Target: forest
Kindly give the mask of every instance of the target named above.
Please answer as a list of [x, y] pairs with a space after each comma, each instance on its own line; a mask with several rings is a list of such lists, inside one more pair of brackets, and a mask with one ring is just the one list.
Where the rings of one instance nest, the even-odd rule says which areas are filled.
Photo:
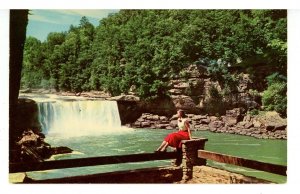
[[109, 92], [113, 96], [123, 93], [127, 94], [134, 85], [137, 96], [143, 99], [152, 99], [168, 95], [168, 85], [170, 80], [185, 76], [182, 70], [190, 64], [199, 64], [206, 67], [212, 78], [223, 84], [223, 95], [229, 94], [235, 87], [235, 75], [229, 71], [229, 67], [241, 67], [255, 79], [255, 73], [260, 71], [260, 65], [269, 66], [272, 70], [264, 79], [266, 86], [262, 91], [255, 91], [261, 93], [263, 106], [267, 110], [275, 110], [285, 116], [287, 103], [287, 10], [121, 10], [117, 13], [113, 14], [99, 21], [99, 26], [93, 26], [86, 17], [82, 17], [78, 26], [70, 25], [69, 30], [65, 32], [49, 32], [47, 39], [43, 42], [34, 37], [27, 37], [25, 44], [21, 84], [21, 88], [37, 88], [54, 89], [58, 91], [65, 91], [78, 92], [96, 90]]

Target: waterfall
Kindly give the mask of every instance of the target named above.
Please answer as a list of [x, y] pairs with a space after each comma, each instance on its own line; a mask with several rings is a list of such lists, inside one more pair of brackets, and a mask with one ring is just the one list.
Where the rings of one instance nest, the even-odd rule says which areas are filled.
[[50, 102], [38, 102], [39, 112], [39, 119], [42, 126], [42, 132], [45, 134], [57, 134], [63, 136], [73, 136], [96, 135], [100, 135], [106, 133], [111, 133], [122, 132], [126, 131], [126, 128], [122, 128], [119, 114], [118, 109], [117, 102], [113, 101], [69, 101], [57, 100]]

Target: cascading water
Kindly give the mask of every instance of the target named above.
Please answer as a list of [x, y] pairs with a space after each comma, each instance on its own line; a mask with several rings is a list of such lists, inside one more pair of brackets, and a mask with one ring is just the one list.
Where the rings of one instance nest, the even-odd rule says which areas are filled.
[[112, 133], [128, 131], [125, 127], [121, 127], [121, 123], [118, 110], [117, 102], [113, 101], [69, 101], [58, 100], [50, 102], [38, 102], [39, 112], [39, 119], [42, 126], [42, 132], [46, 134], [53, 134], [61, 136], [73, 136], [96, 135], [100, 135], [106, 133]]

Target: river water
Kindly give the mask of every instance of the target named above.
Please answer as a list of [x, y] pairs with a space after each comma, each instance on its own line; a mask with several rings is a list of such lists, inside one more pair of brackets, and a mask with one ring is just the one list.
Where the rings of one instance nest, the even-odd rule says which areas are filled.
[[[65, 138], [54, 136], [47, 137], [45, 140], [53, 146], [67, 146], [75, 151], [71, 154], [58, 155], [51, 158], [57, 160], [64, 159], [90, 157], [128, 154], [153, 152], [161, 142], [167, 133], [173, 132], [168, 130], [139, 129], [134, 131], [133, 129], [119, 134], [110, 134], [98, 136], [90, 136]], [[206, 131], [193, 132], [193, 136], [209, 138], [204, 149], [208, 150], [240, 157], [271, 163], [285, 165], [287, 164], [287, 141], [283, 140], [264, 140], [251, 137], [229, 134], [214, 133]], [[36, 179], [45, 179], [96, 173], [150, 167], [170, 165], [170, 160], [157, 161], [134, 163], [130, 163], [89, 167], [62, 169], [39, 172], [28, 172], [29, 177]], [[247, 175], [252, 176], [279, 183], [286, 183], [286, 177], [282, 176], [250, 169], [209, 161], [208, 165]]]
[[[66, 146], [74, 150], [72, 154], [65, 154], [53, 156], [50, 160], [55, 160], [101, 156], [133, 154], [154, 152], [165, 136], [169, 133], [174, 131], [170, 130], [146, 129], [132, 129], [121, 126], [117, 103], [114, 101], [89, 100], [82, 98], [66, 97], [62, 97], [54, 95], [30, 95], [26, 94], [24, 97], [31, 98], [37, 102], [39, 109], [39, 118], [43, 132], [46, 136], [45, 141], [54, 147], [59, 146]], [[192, 133], [194, 137], [204, 137], [209, 139], [204, 149], [207, 150], [221, 153], [269, 163], [287, 165], [287, 140], [268, 140], [258, 139], [248, 136], [229, 134], [214, 133], [207, 131], [197, 131]], [[34, 179], [47, 179], [71, 176], [83, 175], [123, 170], [162, 166], [170, 165], [170, 160], [156, 161], [132, 163], [75, 168], [51, 170], [34, 172], [27, 172], [28, 176]], [[279, 183], [286, 183], [286, 177], [282, 176], [250, 169], [214, 162], [208, 160], [208, 165], [247, 175], [252, 176]]]

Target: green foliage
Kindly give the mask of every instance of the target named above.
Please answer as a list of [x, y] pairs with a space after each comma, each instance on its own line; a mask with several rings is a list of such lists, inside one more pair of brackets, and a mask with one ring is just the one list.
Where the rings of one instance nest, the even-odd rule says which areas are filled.
[[268, 89], [263, 92], [262, 101], [265, 110], [272, 111], [274, 110], [284, 116], [286, 116], [287, 106], [287, 85], [286, 81], [283, 76], [282, 76], [278, 74], [272, 74], [272, 75], [268, 77]]
[[[239, 55], [240, 62], [237, 66], [240, 66], [249, 72], [252, 79], [258, 81], [263, 81], [264, 77], [260, 78], [261, 71], [276, 71], [285, 76], [287, 75], [287, 10], [252, 10], [250, 14], [243, 17], [243, 21], [245, 25], [241, 26], [241, 30], [245, 30], [245, 33], [241, 33], [241, 35], [249, 34], [245, 37], [248, 41], [248, 53], [243, 51], [243, 55]], [[262, 70], [262, 66], [268, 69], [269, 70]]]
[[259, 114], [259, 110], [255, 109], [251, 109], [253, 110], [248, 111], [248, 115], [249, 114], [253, 116], [258, 115]]
[[218, 114], [219, 115], [224, 115], [225, 112], [227, 107], [227, 103], [224, 97], [220, 91], [214, 86], [211, 86], [209, 89], [209, 98], [205, 103], [205, 110], [206, 112], [214, 115]]
[[266, 78], [268, 85], [271, 85], [277, 82], [287, 82], [287, 80], [286, 76], [282, 75], [277, 72], [276, 72], [272, 74], [266, 77]]
[[[50, 33], [48, 36], [46, 41], [39, 46], [33, 44], [33, 40], [38, 41], [34, 38], [27, 38], [26, 43], [27, 47], [25, 47], [24, 57], [24, 64], [22, 80], [22, 87], [32, 87], [55, 88], [56, 90], [60, 90], [78, 92], [91, 89], [90, 83], [91, 72], [90, 67], [93, 60], [93, 53], [90, 51], [94, 36], [94, 26], [88, 22], [87, 17], [82, 17], [79, 27], [71, 26], [69, 32], [57, 33]], [[37, 79], [28, 79], [27, 77], [36, 78]]]
[[24, 46], [24, 54], [23, 61], [22, 78], [21, 83], [24, 88], [35, 88], [39, 86], [40, 82], [43, 77], [42, 65], [43, 61], [42, 47], [42, 43], [40, 41], [33, 37], [28, 37]]
[[208, 73], [212, 79], [214, 81], [218, 81], [218, 82], [221, 86], [223, 90], [224, 95], [230, 94], [231, 93], [237, 90], [237, 86], [238, 82], [237, 76], [235, 74], [231, 74], [228, 70], [228, 68], [225, 62], [217, 61], [212, 60], [209, 64], [207, 68]]
[[263, 105], [264, 106], [266, 110], [274, 110], [283, 115], [286, 115], [287, 105], [286, 87], [286, 83], [282, 82], [278, 82], [269, 86], [266, 91], [264, 91], [262, 99]]
[[122, 93], [128, 93], [131, 86], [135, 84], [137, 94], [142, 98], [155, 98], [168, 95], [168, 81], [183, 76], [182, 69], [191, 63], [197, 61], [207, 66], [212, 77], [222, 85], [221, 95], [231, 94], [236, 88], [236, 76], [230, 73], [227, 64], [236, 65], [239, 61], [248, 68], [258, 71], [253, 64], [257, 62], [262, 62], [275, 67], [281, 75], [285, 75], [286, 68], [287, 42], [286, 32], [287, 26], [286, 10], [122, 10], [115, 14], [112, 14], [101, 20], [96, 28], [84, 16], [80, 21], [79, 27], [71, 25], [67, 32], [55, 33], [50, 33], [45, 42], [41, 42], [31, 37], [27, 37], [24, 53], [24, 66], [22, 76], [22, 87], [53, 87], [57, 90], [65, 90], [77, 92], [92, 90], [104, 90], [109, 92], [113, 95], [118, 95]]
[[255, 96], [260, 96], [259, 92], [257, 90], [253, 89], [249, 89], [248, 94], [249, 92], [250, 96], [257, 97]]
[[233, 100], [236, 96], [235, 95], [237, 91], [238, 81], [238, 76], [235, 74], [231, 74], [228, 69], [226, 62], [222, 62], [221, 60], [216, 61], [214, 60], [209, 60], [209, 63], [207, 69], [208, 73], [213, 81], [217, 81], [220, 84], [221, 88], [220, 93], [219, 95], [223, 97], [221, 98], [217, 95], [216, 101], [213, 106], [217, 106], [218, 103], [223, 103], [219, 106], [224, 107], [219, 110], [217, 110], [218, 113], [226, 111], [223, 109], [231, 104], [233, 104]]

